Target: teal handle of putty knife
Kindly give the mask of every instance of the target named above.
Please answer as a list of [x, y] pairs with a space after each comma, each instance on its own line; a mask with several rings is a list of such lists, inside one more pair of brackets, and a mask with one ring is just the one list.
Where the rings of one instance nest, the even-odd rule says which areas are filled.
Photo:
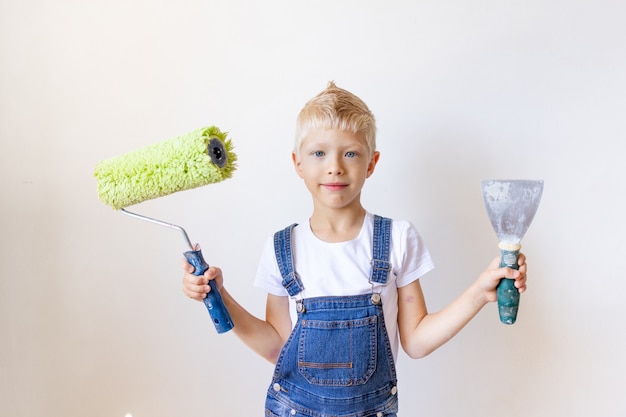
[[[497, 287], [497, 301], [500, 320], [503, 324], [511, 325], [515, 323], [518, 312], [520, 297], [519, 291], [515, 286], [515, 279], [502, 278]], [[519, 248], [513, 249], [514, 250], [501, 248], [501, 258], [500, 267], [508, 267], [514, 269], [519, 269], [518, 260]]]

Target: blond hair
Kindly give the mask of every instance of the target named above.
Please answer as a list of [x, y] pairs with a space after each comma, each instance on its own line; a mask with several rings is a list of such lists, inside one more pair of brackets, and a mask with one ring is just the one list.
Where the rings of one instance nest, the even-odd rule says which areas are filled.
[[360, 98], [346, 90], [336, 86], [334, 82], [330, 81], [325, 90], [307, 102], [297, 117], [294, 151], [298, 155], [303, 140], [310, 130], [318, 128], [325, 129], [335, 129], [354, 133], [363, 133], [365, 137], [371, 156], [376, 150], [376, 127], [374, 115]]

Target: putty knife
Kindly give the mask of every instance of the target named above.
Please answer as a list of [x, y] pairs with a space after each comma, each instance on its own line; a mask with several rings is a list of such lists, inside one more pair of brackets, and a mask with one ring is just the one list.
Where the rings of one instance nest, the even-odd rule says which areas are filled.
[[[543, 180], [485, 180], [481, 182], [483, 198], [488, 216], [499, 240], [499, 246], [501, 253], [501, 267], [519, 268], [517, 261], [522, 239], [536, 214], [543, 190]], [[514, 285], [514, 280], [503, 278], [497, 288], [497, 297], [499, 314], [501, 322], [505, 324], [512, 324], [516, 322], [520, 296], [518, 289]]]

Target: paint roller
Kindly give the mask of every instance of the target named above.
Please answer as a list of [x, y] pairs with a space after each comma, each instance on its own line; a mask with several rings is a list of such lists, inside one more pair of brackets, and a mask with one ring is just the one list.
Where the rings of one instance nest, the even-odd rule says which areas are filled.
[[[194, 275], [201, 276], [209, 267], [203, 257], [200, 249], [192, 243], [187, 233], [182, 227], [126, 210], [128, 206], [183, 190], [195, 188], [230, 178], [236, 167], [237, 156], [233, 151], [233, 145], [227, 134], [214, 126], [197, 129], [186, 134], [116, 157], [101, 161], [96, 165], [94, 174], [97, 180], [97, 190], [99, 199], [113, 208], [132, 217], [181, 231], [190, 250], [183, 253], [188, 262], [194, 266]], [[209, 284], [211, 289], [204, 301], [218, 333], [225, 333], [233, 328], [232, 320], [214, 281], [210, 279]]]

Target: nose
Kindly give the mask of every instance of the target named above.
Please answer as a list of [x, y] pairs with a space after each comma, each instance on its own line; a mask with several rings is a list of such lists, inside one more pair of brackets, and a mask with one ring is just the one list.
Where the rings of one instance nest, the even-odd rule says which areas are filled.
[[341, 175], [344, 173], [343, 162], [341, 157], [336, 157], [332, 158], [328, 158], [328, 174], [333, 175]]

